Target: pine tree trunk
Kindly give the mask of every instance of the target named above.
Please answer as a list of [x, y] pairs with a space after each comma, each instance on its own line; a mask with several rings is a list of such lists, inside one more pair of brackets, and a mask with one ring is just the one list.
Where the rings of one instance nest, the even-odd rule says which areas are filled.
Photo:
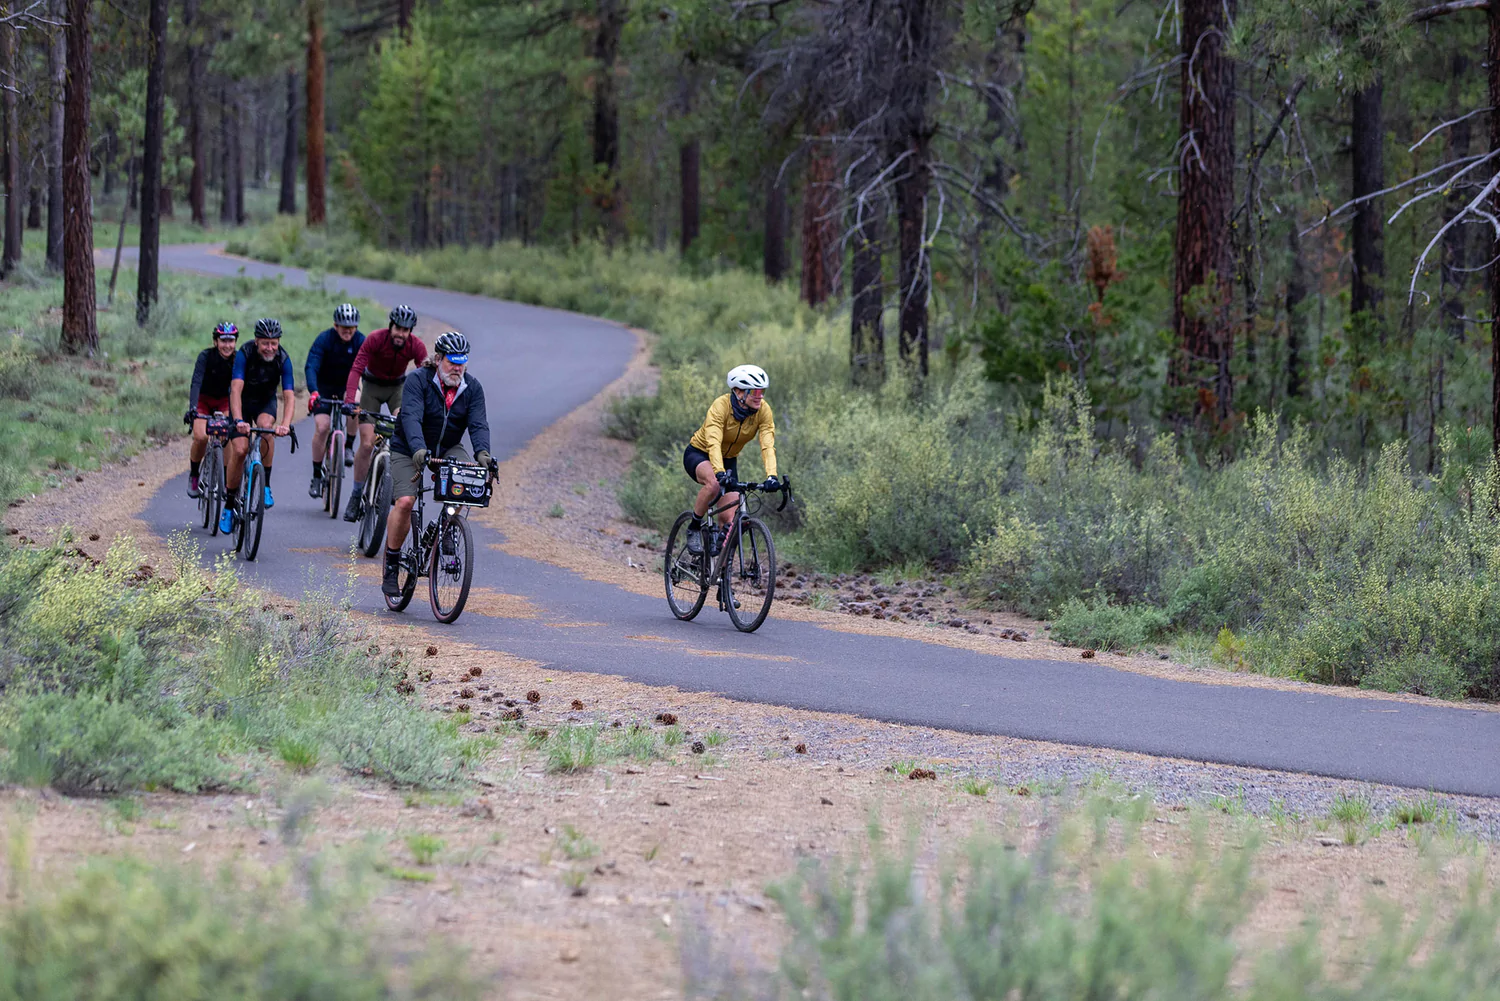
[[1304, 394], [1302, 353], [1306, 322], [1301, 309], [1309, 291], [1306, 263], [1296, 221], [1289, 228], [1289, 246], [1291, 262], [1291, 270], [1288, 278], [1284, 304], [1287, 323], [1286, 391], [1288, 399], [1298, 399]]
[[623, 194], [620, 183], [620, 136], [618, 87], [615, 77], [620, 39], [627, 15], [626, 0], [597, 0], [597, 25], [592, 53], [597, 65], [594, 83], [593, 160], [596, 168], [602, 168], [601, 188], [595, 193], [595, 204], [605, 218], [607, 237], [611, 243], [623, 235]]
[[206, 163], [204, 109], [204, 50], [195, 33], [202, 30], [198, 24], [198, 0], [185, 0], [184, 13], [184, 26], [189, 39], [188, 58], [188, 133], [189, 152], [193, 165], [189, 186], [189, 201], [193, 224], [206, 227]]
[[1175, 238], [1173, 325], [1177, 348], [1169, 372], [1169, 382], [1176, 391], [1169, 407], [1180, 427], [1191, 415], [1215, 428], [1225, 425], [1234, 401], [1230, 367], [1234, 340], [1228, 315], [1233, 293], [1232, 249], [1228, 226], [1233, 198], [1234, 165], [1235, 67], [1224, 48], [1235, 6], [1233, 0], [1181, 0], [1182, 67], [1180, 81], [1180, 187]]
[[[1384, 189], [1383, 148], [1383, 81], [1378, 77], [1370, 86], [1354, 94], [1352, 101], [1352, 197], [1361, 198]], [[1380, 198], [1361, 203], [1356, 207], [1352, 225], [1353, 269], [1351, 308], [1353, 312], [1377, 309], [1382, 298], [1381, 281], [1384, 269], [1383, 254], [1383, 218]]]
[[219, 181], [220, 198], [219, 221], [223, 224], [231, 224], [234, 219], [234, 213], [232, 183], [232, 153], [230, 113], [231, 109], [228, 86], [221, 84], [219, 92], [220, 117], [218, 134], [219, 144], [216, 173]]
[[[61, 271], [63, 262], [63, 225], [64, 221], [63, 168], [64, 99], [66, 84], [66, 31], [61, 27], [55, 27], [48, 47], [48, 69], [51, 86], [49, 105], [48, 170], [48, 231], [46, 255], [47, 265], [50, 270]], [[66, 16], [64, 0], [52, 0], [51, 13], [56, 21], [63, 22]]]
[[89, 126], [92, 59], [90, 20], [90, 0], [67, 0], [67, 70], [63, 148], [64, 248], [64, 291], [61, 339], [64, 348], [71, 353], [93, 355], [99, 348], [96, 308], [91, 194]]
[[852, 241], [851, 374], [855, 386], [877, 387], [884, 381], [885, 353], [883, 330], [883, 242], [885, 199], [878, 189], [866, 190], [875, 175], [873, 154], [865, 160], [854, 183], [855, 198]]
[[[1463, 296], [1467, 280], [1467, 227], [1458, 224], [1447, 231], [1443, 241], [1441, 270], [1442, 306], [1445, 327], [1454, 343], [1463, 343], [1466, 339]], [[1450, 66], [1450, 115], [1456, 119], [1464, 113], [1459, 108], [1461, 82], [1467, 77], [1471, 62], [1465, 52], [1454, 51]], [[1472, 119], [1464, 118], [1449, 127], [1447, 155], [1449, 160], [1461, 159], [1469, 155], [1472, 142]], [[1445, 224], [1450, 223], [1468, 200], [1462, 190], [1454, 190], [1445, 199], [1443, 218]]]
[[263, 189], [268, 174], [269, 120], [266, 87], [258, 85], [252, 92], [253, 98], [253, 127], [254, 133], [253, 166], [249, 186], [257, 190]]
[[136, 318], [137, 324], [143, 326], [148, 322], [151, 308], [158, 298], [159, 237], [160, 233], [160, 195], [164, 145], [164, 120], [167, 12], [167, 0], [150, 0], [148, 24], [148, 62], [142, 191]]
[[911, 373], [926, 378], [929, 365], [928, 306], [931, 287], [931, 263], [925, 247], [926, 223], [926, 201], [931, 181], [930, 152], [926, 135], [914, 141], [908, 172], [895, 183], [899, 240], [899, 357]]
[[774, 173], [767, 183], [764, 229], [763, 265], [764, 277], [768, 283], [775, 284], [783, 280], [787, 267], [786, 239], [787, 217], [787, 200], [785, 183]]
[[[1491, 315], [1492, 393], [1492, 441], [1496, 455], [1500, 458], [1500, 267], [1492, 267], [1486, 271]], [[1487, 77], [1489, 105], [1493, 108], [1500, 108], [1500, 3], [1492, 3], [1487, 10]], [[1500, 151], [1500, 113], [1490, 113], [1489, 117], [1489, 149], [1492, 155]], [[1491, 237], [1488, 259], [1500, 255], [1500, 238]], [[1492, 195], [1489, 206], [1491, 213], [1500, 212], [1500, 195]]]
[[826, 121], [808, 152], [808, 163], [803, 192], [801, 298], [810, 305], [819, 305], [837, 293], [841, 288], [839, 233], [837, 202], [836, 162], [831, 144], [827, 140], [831, 133], [831, 126]]
[[[3, 83], [4, 139], [4, 184], [6, 200], [3, 222], [4, 234], [3, 253], [0, 257], [0, 277], [7, 275], [21, 262], [24, 190], [21, 179], [21, 162], [18, 95], [16, 85], [17, 23], [0, 24], [0, 79]], [[15, 12], [13, 3], [0, 4], [0, 17]]]
[[700, 143], [695, 137], [679, 147], [680, 195], [680, 253], [685, 256], [700, 234]]
[[35, 182], [28, 182], [29, 200], [25, 228], [31, 230], [40, 230], [42, 226], [42, 205], [43, 201], [42, 190]]
[[309, 38], [307, 52], [306, 83], [306, 129], [307, 133], [305, 174], [307, 209], [306, 220], [308, 226], [320, 226], [326, 223], [325, 107], [324, 102], [325, 69], [323, 12], [320, 0], [309, 0], [308, 9]]
[[397, 0], [398, 7], [397, 12], [397, 20], [398, 34], [403, 38], [409, 40], [410, 36], [411, 22], [414, 9], [414, 0]]
[[298, 156], [297, 97], [297, 76], [295, 71], [288, 71], [286, 79], [286, 99], [280, 184], [280, 196], [278, 210], [279, 214], [296, 215], [296, 177]]
[[242, 225], [246, 222], [245, 201], [245, 159], [243, 129], [244, 124], [243, 103], [241, 96], [244, 92], [243, 84], [238, 84], [234, 88], [230, 115], [232, 139], [232, 152], [233, 220], [236, 226]]

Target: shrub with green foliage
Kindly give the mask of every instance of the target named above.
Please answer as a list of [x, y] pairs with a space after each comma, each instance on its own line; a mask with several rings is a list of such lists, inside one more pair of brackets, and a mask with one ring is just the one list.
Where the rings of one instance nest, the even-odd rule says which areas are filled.
[[1100, 595], [1091, 605], [1075, 598], [1066, 602], [1056, 615], [1050, 637], [1066, 645], [1110, 651], [1134, 651], [1162, 634], [1170, 624], [1165, 613], [1150, 606], [1116, 606]]
[[229, 563], [220, 566], [212, 579], [200, 569], [196, 554], [178, 547], [171, 572], [155, 572], [128, 541], [118, 542], [99, 565], [65, 554], [63, 548], [0, 550], [0, 778], [71, 792], [105, 794], [137, 788], [167, 788], [188, 792], [242, 784], [248, 769], [247, 752], [264, 749], [287, 759], [286, 747], [298, 748], [292, 766], [310, 771], [322, 758], [399, 785], [434, 787], [454, 784], [464, 778], [486, 746], [394, 690], [402, 665], [397, 656], [370, 656], [332, 599], [306, 602], [291, 618], [261, 609], [258, 597], [241, 588]]
[[175, 867], [149, 868], [136, 862], [93, 864], [60, 886], [25, 888], [0, 917], [0, 1001], [68, 1001], [85, 997], [95, 1001], [278, 1001], [295, 998], [347, 1001], [386, 999], [477, 999], [477, 985], [463, 973], [463, 964], [434, 947], [394, 949], [365, 918], [355, 888], [323, 882], [299, 896], [273, 884], [253, 884], [228, 874], [213, 884]]
[[1092, 998], [1215, 1001], [1294, 1001], [1311, 998], [1359, 998], [1376, 1001], [1500, 998], [1500, 894], [1476, 879], [1448, 917], [1423, 916], [1413, 929], [1391, 919], [1331, 964], [1318, 949], [1316, 921], [1308, 922], [1284, 943], [1247, 955], [1239, 943], [1256, 889], [1249, 876], [1253, 845], [1233, 847], [1214, 857], [1201, 848], [1186, 862], [1161, 862], [1139, 851], [1114, 859], [1092, 854], [1073, 861], [1051, 844], [1031, 856], [982, 837], [971, 842], [963, 859], [935, 874], [917, 866], [913, 852], [897, 858], [878, 851], [869, 863], [806, 860], [797, 876], [771, 891], [785, 913], [788, 932], [777, 970], [755, 973], [734, 962], [700, 930], [691, 930], [682, 958], [690, 996], [706, 998], [920, 1001]]

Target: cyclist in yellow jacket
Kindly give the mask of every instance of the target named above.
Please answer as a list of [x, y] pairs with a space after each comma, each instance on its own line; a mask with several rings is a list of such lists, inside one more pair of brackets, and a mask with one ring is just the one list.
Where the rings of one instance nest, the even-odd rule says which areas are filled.
[[763, 398], [770, 381], [764, 370], [755, 365], [740, 365], [728, 372], [727, 383], [730, 391], [712, 402], [702, 426], [692, 437], [684, 453], [684, 469], [701, 486], [693, 506], [694, 517], [688, 536], [688, 550], [695, 554], [703, 552], [703, 517], [722, 494], [727, 507], [718, 517], [722, 524], [729, 524], [739, 495], [727, 489], [737, 481], [737, 456], [752, 438], [758, 439], [767, 478], [763, 488], [769, 491], [779, 488], [774, 444], [775, 428], [771, 407]]

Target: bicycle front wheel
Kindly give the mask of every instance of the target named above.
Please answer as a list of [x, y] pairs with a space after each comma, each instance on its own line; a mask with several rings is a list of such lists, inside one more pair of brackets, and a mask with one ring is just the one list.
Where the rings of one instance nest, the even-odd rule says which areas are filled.
[[411, 540], [402, 552], [400, 577], [401, 591], [397, 597], [382, 595], [389, 610], [396, 612], [402, 611], [408, 606], [414, 594], [418, 575], [417, 568], [419, 564], [420, 553], [416, 548], [415, 540]]
[[681, 620], [691, 620], [698, 614], [705, 602], [708, 591], [705, 554], [694, 554], [688, 550], [688, 541], [692, 512], [683, 512], [674, 524], [669, 535], [663, 558], [664, 580], [668, 605], [675, 617]]
[[736, 544], [732, 535], [725, 545], [736, 545], [725, 567], [723, 578], [727, 610], [735, 627], [744, 632], [753, 632], [763, 623], [771, 607], [775, 588], [775, 558], [774, 547], [769, 531], [758, 519], [745, 518]]
[[459, 617], [465, 605], [471, 586], [474, 558], [471, 532], [465, 518], [443, 515], [432, 549], [428, 571], [430, 604], [435, 618], [442, 623], [451, 623]]
[[265, 472], [263, 466], [256, 462], [252, 468], [249, 478], [250, 488], [249, 493], [242, 504], [241, 521], [241, 557], [248, 561], [255, 561], [259, 548], [264, 517]]
[[210, 531], [211, 537], [217, 535], [219, 530], [219, 520], [224, 500], [224, 478], [221, 451], [216, 448], [210, 448], [206, 460], [201, 468], [199, 505], [203, 515], [203, 528]]
[[385, 458], [377, 457], [371, 468], [370, 476], [375, 477], [375, 485], [362, 517], [359, 542], [360, 551], [367, 557], [374, 558], [384, 545], [387, 518], [392, 500], [393, 487], [388, 472], [388, 463]]
[[345, 442], [342, 434], [332, 433], [328, 459], [325, 465], [324, 491], [325, 497], [325, 509], [331, 518], [338, 518], [342, 513], [340, 505], [344, 475], [344, 456]]

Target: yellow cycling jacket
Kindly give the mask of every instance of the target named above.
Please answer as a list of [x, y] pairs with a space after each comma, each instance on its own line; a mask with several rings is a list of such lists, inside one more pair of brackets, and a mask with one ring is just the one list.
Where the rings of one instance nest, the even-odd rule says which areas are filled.
[[774, 447], [775, 429], [771, 406], [765, 401], [743, 421], [736, 420], [731, 403], [731, 395], [726, 393], [715, 400], [708, 410], [703, 426], [693, 435], [689, 444], [707, 454], [716, 472], [725, 471], [725, 458], [735, 458], [752, 438], [758, 436], [761, 449], [763, 466], [768, 477], [777, 475], [777, 468]]

